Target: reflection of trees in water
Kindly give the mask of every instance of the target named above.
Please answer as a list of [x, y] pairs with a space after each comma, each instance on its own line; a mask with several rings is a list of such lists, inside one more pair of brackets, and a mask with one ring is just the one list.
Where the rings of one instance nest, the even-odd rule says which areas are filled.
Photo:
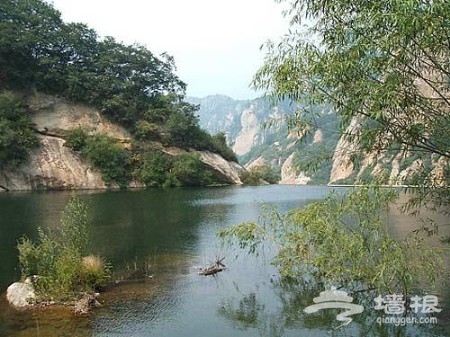
[[20, 273], [17, 256], [18, 252], [16, 248], [18, 238], [25, 235], [32, 239], [36, 239], [38, 226], [45, 228], [56, 228], [59, 224], [60, 210], [63, 208], [70, 195], [69, 193], [57, 193], [53, 192], [39, 193], [26, 193], [16, 192], [14, 193], [5, 193], [0, 196], [0, 236], [1, 240], [0, 251], [0, 293], [6, 291], [6, 287], [11, 283], [18, 280]]
[[66, 336], [75, 337], [88, 337], [92, 336], [92, 322], [89, 316], [78, 317], [75, 319], [72, 311], [65, 307], [51, 307], [43, 309], [18, 311], [10, 306], [4, 298], [0, 298], [0, 336], [11, 337], [33, 337], [37, 336], [48, 337], [57, 336], [62, 337]]
[[202, 197], [204, 189], [194, 190], [183, 189], [161, 190], [155, 190], [129, 191], [120, 191], [95, 195], [91, 197], [94, 225], [92, 229], [93, 246], [100, 250], [101, 255], [107, 257], [115, 266], [121, 264], [124, 260], [143, 259], [156, 252], [193, 252], [198, 245], [198, 241], [206, 224], [215, 221], [224, 221], [231, 210], [231, 206], [223, 206], [212, 204], [201, 205], [196, 203], [196, 198]]
[[[221, 303], [218, 309], [218, 313], [231, 323], [235, 327], [242, 330], [248, 330], [253, 329], [257, 331], [259, 336], [282, 337], [290, 331], [296, 334], [300, 334], [320, 336], [369, 336], [373, 337], [396, 336], [414, 337], [419, 336], [446, 336], [443, 325], [429, 324], [406, 324], [406, 326], [396, 326], [392, 324], [378, 323], [376, 318], [388, 316], [383, 313], [374, 309], [375, 303], [373, 299], [377, 295], [373, 293], [365, 293], [349, 294], [353, 298], [353, 303], [362, 305], [365, 309], [361, 314], [352, 316], [353, 321], [349, 325], [340, 327], [342, 323], [336, 320], [336, 315], [340, 313], [345, 309], [325, 309], [313, 314], [308, 314], [303, 311], [306, 307], [314, 303], [313, 298], [318, 296], [320, 292], [324, 290], [322, 286], [305, 287], [285, 282], [273, 286], [271, 290], [276, 296], [278, 304], [265, 304], [265, 294], [257, 294], [257, 292], [250, 292], [241, 296], [239, 300], [229, 299]], [[405, 317], [413, 317], [414, 313], [407, 313]]]
[[250, 293], [242, 298], [239, 302], [237, 308], [234, 308], [233, 304], [229, 302], [223, 303], [219, 309], [219, 313], [229, 320], [235, 323], [236, 327], [241, 329], [245, 329], [250, 327], [254, 327], [258, 325], [258, 319], [260, 315], [264, 310], [264, 305], [257, 301], [255, 293]]

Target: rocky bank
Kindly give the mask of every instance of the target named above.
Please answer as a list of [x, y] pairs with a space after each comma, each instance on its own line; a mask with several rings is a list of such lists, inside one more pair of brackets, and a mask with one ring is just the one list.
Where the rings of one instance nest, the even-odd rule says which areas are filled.
[[[32, 115], [32, 120], [40, 142], [40, 146], [30, 154], [29, 161], [18, 169], [0, 171], [0, 190], [67, 189], [102, 189], [107, 188], [99, 171], [94, 168], [69, 148], [65, 146], [64, 136], [67, 131], [75, 127], [82, 127], [92, 134], [102, 133], [119, 140], [125, 147], [129, 145], [132, 137], [125, 129], [111, 122], [101, 115], [98, 110], [81, 104], [75, 104], [61, 98], [41, 94], [37, 94], [27, 101]], [[218, 155], [208, 152], [199, 152], [201, 160], [230, 184], [241, 184], [240, 173], [244, 168], [236, 163], [227, 161]], [[180, 151], [166, 151], [174, 155], [186, 152], [180, 149]], [[129, 187], [144, 187], [133, 181]], [[109, 188], [117, 188], [118, 186], [113, 185]]]

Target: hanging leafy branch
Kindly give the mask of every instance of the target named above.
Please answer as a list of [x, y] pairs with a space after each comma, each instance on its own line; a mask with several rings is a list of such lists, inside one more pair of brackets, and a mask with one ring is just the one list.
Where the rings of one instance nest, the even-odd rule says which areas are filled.
[[[270, 41], [266, 46], [268, 51], [264, 65], [258, 71], [253, 82], [255, 88], [268, 91], [268, 95], [281, 99], [290, 98], [311, 106], [322, 104], [332, 107], [342, 120], [341, 137], [358, 144], [357, 149], [362, 154], [387, 152], [396, 149], [415, 155], [421, 160], [431, 156], [434, 164], [410, 175], [408, 183], [427, 186], [426, 193], [421, 195], [421, 200], [431, 199], [440, 206], [448, 207], [450, 200], [448, 190], [439, 187], [448, 185], [450, 178], [450, 92], [449, 88], [450, 56], [448, 52], [450, 46], [449, 23], [450, 7], [449, 1], [391, 1], [385, 0], [344, 2], [335, 0], [303, 0], [292, 2], [286, 14], [291, 23], [291, 29], [282, 42], [276, 45]], [[438, 161], [441, 169], [439, 176], [433, 170]], [[315, 130], [308, 125], [310, 133]], [[347, 129], [351, 122], [354, 128]], [[306, 32], [302, 25], [307, 25]], [[302, 128], [301, 122], [296, 126]]]
[[224, 229], [219, 232], [219, 237], [237, 243], [241, 249], [246, 249], [251, 254], [258, 253], [265, 243], [270, 242], [278, 247], [274, 261], [284, 278], [299, 280], [309, 280], [315, 283], [328, 283], [356, 290], [367, 289], [371, 290], [408, 293], [413, 286], [417, 286], [418, 280], [426, 280], [432, 284], [442, 268], [441, 252], [436, 249], [423, 247], [423, 233], [417, 231], [399, 240], [392, 238], [388, 232], [389, 225], [387, 214], [390, 205], [397, 196], [397, 191], [366, 187], [354, 189], [345, 196], [331, 195], [324, 201], [313, 203], [302, 209], [296, 209], [283, 215], [272, 210], [264, 215], [260, 223], [245, 223]]

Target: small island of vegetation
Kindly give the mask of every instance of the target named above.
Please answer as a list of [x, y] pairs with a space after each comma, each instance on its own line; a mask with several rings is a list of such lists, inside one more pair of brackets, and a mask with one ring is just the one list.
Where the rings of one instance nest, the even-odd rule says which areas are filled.
[[45, 230], [39, 227], [35, 243], [26, 236], [20, 238], [17, 247], [19, 254], [19, 263], [24, 287], [15, 286], [19, 283], [14, 283], [8, 290], [7, 296], [10, 302], [16, 306], [39, 307], [55, 304], [74, 307], [76, 313], [86, 313], [95, 305], [97, 293], [107, 284], [111, 275], [111, 266], [99, 256], [87, 253], [90, 241], [88, 233], [89, 214], [87, 205], [73, 194], [61, 214], [60, 223], [54, 230]]

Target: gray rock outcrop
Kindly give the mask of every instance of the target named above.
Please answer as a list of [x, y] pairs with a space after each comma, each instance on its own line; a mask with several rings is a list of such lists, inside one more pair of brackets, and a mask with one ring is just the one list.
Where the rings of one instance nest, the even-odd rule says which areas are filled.
[[233, 147], [233, 151], [238, 155], [243, 155], [250, 151], [252, 147], [259, 143], [261, 135], [261, 126], [259, 121], [255, 113], [255, 106], [251, 104], [250, 108], [243, 111], [241, 117], [241, 122], [242, 128], [240, 132], [236, 138], [235, 143]]
[[281, 179], [279, 184], [284, 184], [288, 185], [293, 184], [302, 185], [306, 185], [311, 179], [310, 177], [306, 176], [304, 172], [297, 172], [294, 162], [295, 153], [292, 153], [286, 160], [283, 164], [281, 170]]
[[200, 158], [202, 162], [214, 169], [217, 172], [223, 176], [223, 179], [227, 180], [229, 183], [241, 185], [242, 183], [240, 177], [241, 173], [245, 170], [242, 166], [235, 162], [231, 162], [227, 161], [222, 157], [218, 154], [207, 151], [200, 151]]
[[13, 307], [20, 308], [25, 308], [33, 305], [36, 299], [36, 295], [35, 290], [30, 278], [26, 278], [25, 282], [16, 282], [10, 285], [7, 289], [6, 297], [8, 301]]
[[[32, 113], [32, 120], [38, 135], [40, 146], [30, 154], [29, 161], [18, 169], [12, 170], [5, 169], [0, 172], [0, 191], [17, 190], [50, 189], [103, 189], [107, 187], [102, 178], [101, 173], [79, 157], [79, 155], [64, 145], [64, 137], [68, 130], [77, 127], [83, 127], [89, 134], [102, 133], [116, 139], [125, 147], [129, 145], [132, 137], [124, 128], [109, 121], [99, 113], [99, 111], [81, 104], [74, 104], [61, 98], [41, 94], [37, 94], [29, 100], [28, 104]], [[239, 172], [244, 169], [236, 163], [228, 162], [217, 154], [205, 152], [201, 154], [201, 159], [214, 170], [224, 176], [223, 180], [233, 184], [240, 184]], [[129, 187], [144, 187], [136, 182], [131, 182]], [[186, 152], [179, 149], [178, 154]], [[119, 187], [113, 184], [109, 188]]]

